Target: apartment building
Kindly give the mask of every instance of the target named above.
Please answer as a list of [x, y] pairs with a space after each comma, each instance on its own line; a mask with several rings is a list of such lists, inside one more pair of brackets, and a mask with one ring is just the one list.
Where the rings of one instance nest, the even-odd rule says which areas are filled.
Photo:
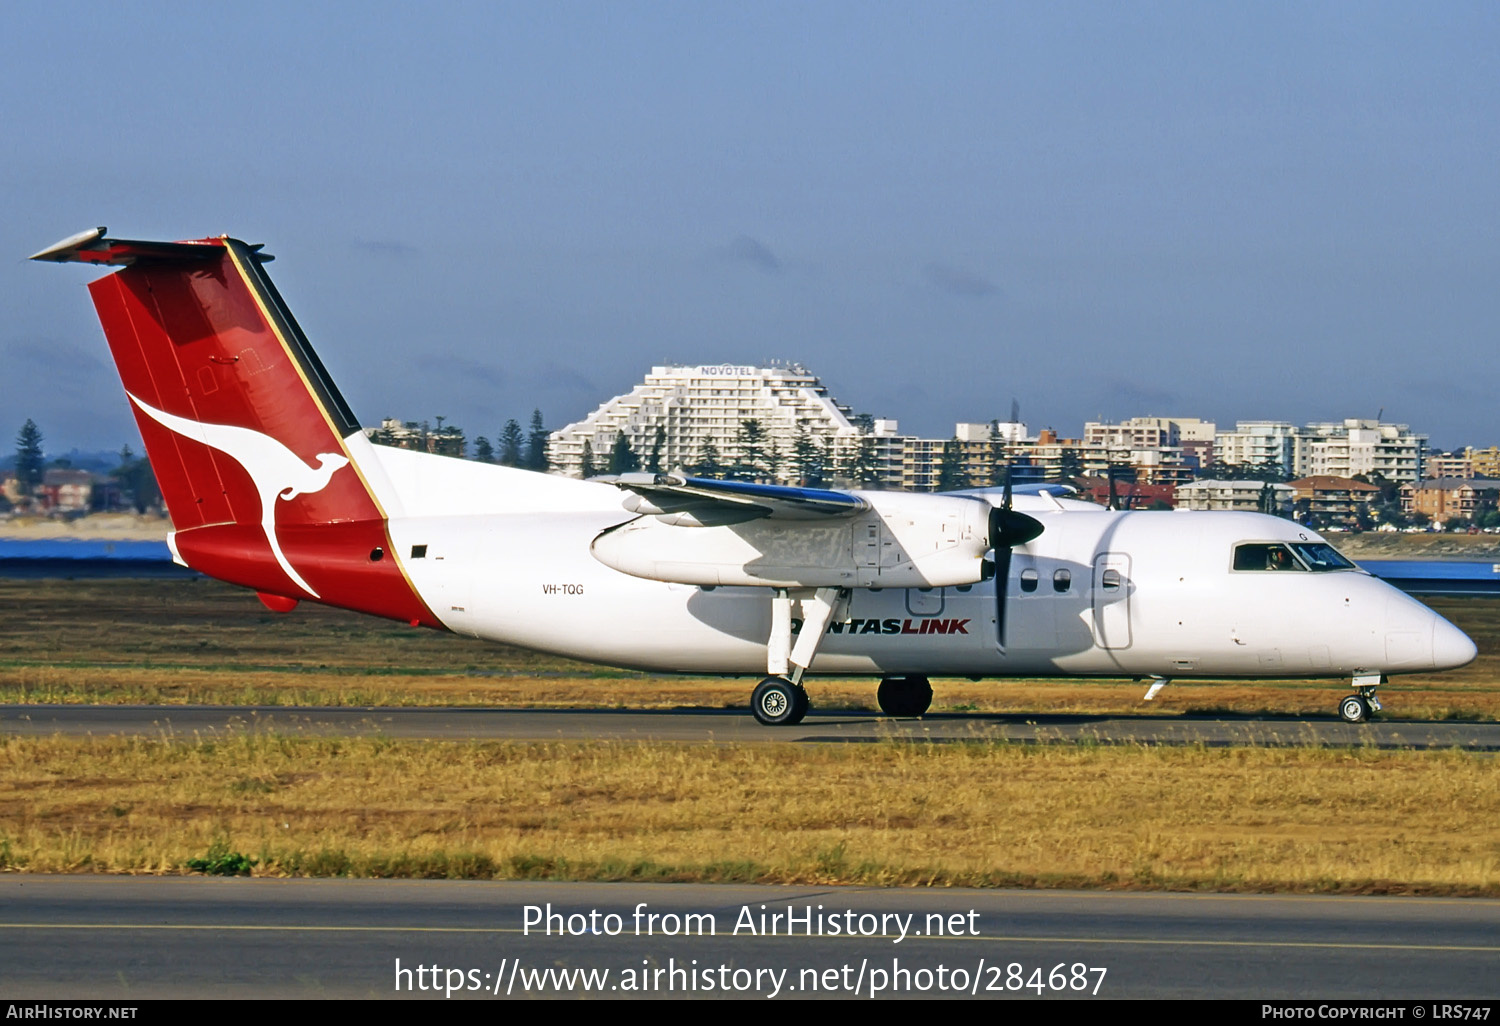
[[1401, 487], [1401, 501], [1403, 514], [1423, 513], [1440, 526], [1454, 519], [1470, 519], [1477, 513], [1495, 509], [1500, 501], [1500, 480], [1488, 479], [1426, 479]]
[[1351, 525], [1368, 516], [1371, 506], [1379, 496], [1380, 488], [1363, 482], [1342, 477], [1326, 476], [1310, 476], [1288, 482], [1293, 491], [1294, 508], [1300, 520], [1305, 516], [1309, 522], [1345, 525]]
[[[867, 434], [875, 444], [866, 443], [883, 483], [900, 483], [900, 448], [895, 420], [873, 420], [868, 431], [851, 421], [849, 408], [833, 400], [819, 380], [800, 365], [761, 367], [726, 364], [686, 366], [658, 365], [631, 391], [608, 400], [583, 419], [551, 433], [548, 454], [555, 471], [581, 477], [584, 446], [588, 442], [598, 470], [622, 434], [643, 463], [661, 435], [660, 467], [664, 470], [698, 467], [708, 452], [716, 451], [719, 465], [725, 469], [757, 462], [765, 480], [792, 484], [799, 476], [793, 459], [799, 444], [820, 446], [826, 466], [837, 467], [847, 462]], [[760, 440], [746, 438], [745, 422], [759, 424]]]
[[1178, 509], [1203, 510], [1232, 510], [1270, 513], [1289, 516], [1293, 508], [1293, 489], [1286, 484], [1249, 480], [1201, 480], [1175, 489]]

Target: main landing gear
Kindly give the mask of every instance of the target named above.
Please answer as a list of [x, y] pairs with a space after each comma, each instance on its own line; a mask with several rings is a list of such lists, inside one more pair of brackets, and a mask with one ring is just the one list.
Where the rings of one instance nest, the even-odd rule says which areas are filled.
[[[767, 651], [767, 677], [752, 691], [751, 710], [757, 721], [766, 726], [796, 725], [809, 711], [810, 701], [801, 681], [817, 650], [831, 621], [837, 616], [841, 618], [847, 613], [850, 591], [846, 588], [827, 587], [815, 589], [799, 589], [795, 597], [790, 589], [776, 588], [772, 600], [772, 625]], [[794, 601], [800, 603], [804, 621], [793, 645], [792, 637], [792, 606]]]
[[882, 712], [892, 717], [917, 717], [923, 715], [930, 706], [934, 694], [928, 678], [922, 675], [885, 677], [877, 689], [877, 700]]
[[751, 706], [754, 716], [761, 724], [769, 726], [794, 725], [802, 721], [810, 707], [810, 701], [805, 688], [782, 677], [767, 677], [752, 692]]
[[1353, 682], [1356, 692], [1342, 699], [1339, 704], [1339, 716], [1344, 721], [1353, 724], [1367, 721], [1373, 711], [1379, 711], [1382, 707], [1375, 693], [1377, 687], [1385, 682], [1385, 677], [1376, 674], [1354, 676]]

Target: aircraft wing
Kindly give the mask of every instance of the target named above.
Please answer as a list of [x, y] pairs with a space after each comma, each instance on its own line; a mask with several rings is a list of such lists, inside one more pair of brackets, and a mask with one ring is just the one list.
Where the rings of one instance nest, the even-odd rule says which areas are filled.
[[654, 515], [678, 526], [718, 526], [765, 518], [788, 520], [819, 520], [854, 516], [869, 509], [869, 502], [848, 492], [693, 477], [675, 474], [627, 473], [594, 479], [613, 484], [630, 494], [623, 503], [627, 510], [645, 515]]

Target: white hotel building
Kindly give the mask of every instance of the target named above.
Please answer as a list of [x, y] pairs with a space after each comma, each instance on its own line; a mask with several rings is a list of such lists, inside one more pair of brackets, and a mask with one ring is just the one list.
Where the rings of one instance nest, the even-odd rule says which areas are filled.
[[[716, 364], [693, 366], [654, 366], [643, 382], [598, 407], [584, 419], [552, 433], [548, 452], [555, 471], [579, 477], [585, 441], [591, 446], [596, 473], [606, 467], [617, 438], [623, 433], [645, 468], [660, 426], [663, 430], [660, 470], [691, 469], [702, 460], [706, 442], [712, 441], [724, 468], [741, 461], [741, 423], [758, 420], [765, 433], [764, 447], [779, 454], [780, 481], [791, 482], [793, 472], [791, 456], [800, 435], [823, 445], [835, 465], [864, 435], [851, 420], [849, 408], [834, 401], [819, 380], [800, 365], [762, 367]], [[895, 477], [899, 481], [901, 445], [894, 420], [875, 420], [876, 460], [895, 458]]]

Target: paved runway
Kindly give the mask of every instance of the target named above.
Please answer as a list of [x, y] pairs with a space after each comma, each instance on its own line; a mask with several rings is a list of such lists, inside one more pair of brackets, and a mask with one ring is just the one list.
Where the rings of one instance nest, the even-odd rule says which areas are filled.
[[868, 742], [877, 740], [1063, 742], [1288, 746], [1370, 746], [1382, 748], [1457, 748], [1487, 752], [1500, 751], [1500, 723], [1384, 720], [1354, 726], [1332, 719], [1135, 716], [938, 714], [916, 719], [896, 719], [869, 714], [813, 713], [798, 727], [760, 727], [745, 710], [610, 711], [606, 710], [509, 710], [482, 708], [340, 708], [172, 706], [0, 705], [0, 733], [188, 737], [251, 730], [320, 736], [377, 736], [432, 740], [501, 739], [517, 740], [610, 739], [691, 742]]
[[[1500, 903], [1476, 900], [742, 886], [90, 877], [0, 876], [0, 995], [6, 998], [337, 997], [435, 996], [513, 998], [544, 993], [667, 996], [863, 996], [1078, 997], [1257, 998], [1486, 998], [1500, 993]], [[557, 918], [551, 937], [539, 925], [524, 933], [528, 904], [541, 924], [549, 903]], [[772, 936], [761, 934], [765, 916], [789, 911]], [[546, 970], [584, 970], [595, 975], [562, 979]], [[690, 913], [695, 931], [681, 935]]]
[[[26, 876], [0, 876], [0, 994], [8, 998], [280, 998], [284, 996], [436, 996], [514, 998], [542, 993], [633, 995], [851, 996], [928, 995], [1047, 998], [1098, 994], [1107, 998], [1388, 998], [1483, 999], [1500, 991], [1493, 968], [1500, 962], [1500, 902], [1433, 898], [1305, 897], [1045, 891], [998, 891], [585, 883], [488, 883], [439, 880], [275, 880], [190, 877]], [[786, 912], [771, 937], [761, 935], [769, 915]], [[541, 932], [548, 905], [557, 916], [550, 937]], [[592, 978], [542, 975], [549, 971], [594, 971]], [[524, 933], [528, 905], [539, 925]]]

